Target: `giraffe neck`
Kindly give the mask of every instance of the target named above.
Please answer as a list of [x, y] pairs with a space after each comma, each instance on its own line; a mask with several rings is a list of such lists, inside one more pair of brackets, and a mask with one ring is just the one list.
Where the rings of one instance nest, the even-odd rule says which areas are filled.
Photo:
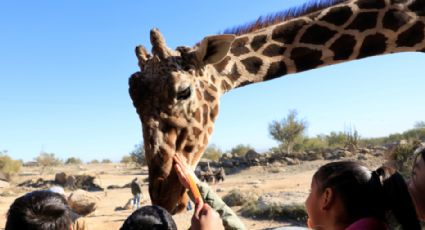
[[222, 89], [225, 91], [252, 83], [273, 79], [287, 74], [300, 72], [316, 68], [371, 56], [393, 53], [412, 51], [425, 51], [425, 0], [352, 0], [337, 4], [319, 11], [283, 22], [263, 28], [254, 32], [239, 35], [233, 43], [229, 53], [222, 61], [214, 66], [218, 73], [223, 76]]

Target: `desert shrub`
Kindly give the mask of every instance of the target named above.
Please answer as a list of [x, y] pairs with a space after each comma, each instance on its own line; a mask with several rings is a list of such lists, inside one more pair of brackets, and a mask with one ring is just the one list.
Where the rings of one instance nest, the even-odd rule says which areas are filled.
[[328, 135], [326, 135], [326, 139], [329, 147], [344, 147], [346, 140], [346, 134], [342, 132], [337, 132], [333, 131]]
[[249, 145], [240, 144], [236, 146], [231, 149], [230, 152], [233, 156], [245, 156], [245, 155], [248, 151], [254, 149]]
[[133, 163], [133, 160], [131, 156], [130, 155], [127, 155], [123, 156], [120, 162], [127, 165]]
[[96, 159], [91, 160], [89, 163], [92, 164], [99, 164], [99, 161]]
[[219, 149], [216, 145], [212, 144], [207, 147], [202, 157], [203, 158], [208, 159], [214, 161], [218, 161], [223, 154], [223, 153], [220, 148]]
[[68, 158], [65, 162], [65, 164], [73, 164], [78, 165], [82, 164], [82, 160], [78, 158], [74, 157], [72, 157]]
[[141, 143], [137, 145], [136, 144], [134, 150], [130, 153], [131, 159], [132, 157], [132, 162], [139, 166], [143, 166], [146, 165], [145, 154], [144, 148], [144, 144], [142, 143]]
[[107, 163], [111, 163], [113, 162], [109, 159], [104, 159], [100, 162], [102, 163], [109, 164]]
[[237, 189], [233, 189], [227, 194], [223, 197], [223, 201], [229, 206], [231, 207], [234, 206], [240, 206], [248, 203], [255, 202], [258, 198], [259, 197], [255, 194], [251, 192], [242, 192], [241, 190]]
[[40, 153], [40, 155], [35, 158], [35, 161], [42, 167], [41, 172], [43, 174], [46, 168], [51, 168], [49, 167], [57, 166], [62, 164], [62, 161], [58, 158], [56, 158], [54, 153], [48, 153], [42, 152], [44, 153]]
[[406, 177], [410, 177], [411, 170], [413, 165], [414, 157], [414, 152], [417, 147], [417, 143], [407, 143], [409, 144], [404, 144], [396, 146], [393, 150], [388, 153], [388, 157], [389, 159], [394, 165], [401, 174]]
[[2, 152], [0, 152], [0, 178], [1, 180], [1, 177], [5, 177], [2, 179], [10, 180], [12, 176], [19, 172], [22, 165], [22, 162], [18, 160], [14, 160], [10, 157]]
[[299, 142], [294, 145], [294, 151], [299, 152], [305, 151], [308, 150], [315, 150], [320, 151], [324, 150], [328, 146], [326, 138], [324, 135], [316, 135], [318, 136], [312, 138], [306, 137], [302, 138]]
[[308, 217], [304, 204], [277, 205], [275, 204], [266, 207], [260, 208], [258, 207], [257, 202], [251, 202], [244, 205], [241, 209], [241, 214], [246, 217], [252, 217], [262, 219], [269, 219], [286, 221], [295, 222], [295, 223], [305, 225]]

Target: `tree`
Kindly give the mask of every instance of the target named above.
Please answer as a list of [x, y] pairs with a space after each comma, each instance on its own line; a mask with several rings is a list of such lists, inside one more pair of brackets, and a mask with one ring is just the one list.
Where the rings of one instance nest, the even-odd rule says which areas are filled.
[[131, 157], [133, 162], [140, 166], [146, 165], [145, 156], [144, 146], [143, 142], [139, 144], [134, 146], [134, 149], [130, 154]]
[[281, 143], [285, 147], [288, 154], [290, 154], [297, 138], [300, 138], [304, 133], [307, 127], [307, 121], [297, 119], [297, 110], [290, 110], [286, 118], [285, 118], [280, 121], [273, 121], [269, 126], [269, 131], [272, 138]]
[[210, 144], [206, 149], [202, 157], [203, 158], [208, 159], [214, 161], [218, 161], [222, 155], [223, 153], [220, 148], [213, 144]]
[[347, 128], [344, 134], [346, 137], [345, 145], [344, 147], [349, 149], [349, 151], [354, 152], [357, 148], [360, 140], [360, 136], [358, 132], [355, 127], [353, 128], [350, 127], [348, 130]]
[[121, 162], [122, 163], [126, 165], [128, 165], [132, 163], [133, 161], [132, 157], [130, 155], [126, 155], [122, 157]]
[[109, 159], [104, 159], [100, 162], [106, 164], [108, 164], [113, 162]]
[[240, 144], [236, 146], [231, 149], [230, 152], [233, 156], [245, 156], [245, 155], [249, 150], [253, 149], [250, 145], [246, 145]]
[[344, 147], [347, 138], [345, 133], [341, 132], [337, 132], [333, 131], [328, 135], [326, 135], [326, 139], [329, 146], [330, 147]]
[[42, 168], [41, 174], [43, 174], [44, 170], [49, 167], [56, 166], [62, 164], [62, 162], [60, 159], [56, 158], [54, 153], [50, 153], [42, 152], [39, 156], [35, 158], [35, 160]]
[[82, 164], [82, 160], [78, 158], [74, 157], [72, 157], [68, 158], [65, 162], [65, 164], [73, 164], [78, 165]]
[[89, 163], [92, 164], [99, 164], [99, 161], [96, 159], [91, 160]]
[[417, 121], [414, 126], [415, 129], [421, 129], [425, 128], [425, 121]]

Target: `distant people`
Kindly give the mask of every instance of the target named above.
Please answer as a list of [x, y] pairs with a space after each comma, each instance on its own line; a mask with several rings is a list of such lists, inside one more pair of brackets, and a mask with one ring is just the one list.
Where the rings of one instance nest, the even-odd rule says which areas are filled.
[[7, 215], [7, 220], [5, 230], [71, 230], [72, 221], [70, 215], [70, 211], [68, 207], [67, 202], [63, 196], [57, 193], [42, 190], [44, 191], [35, 191], [24, 195], [16, 199], [11, 205]]
[[140, 202], [142, 190], [141, 187], [141, 183], [137, 177], [136, 178], [135, 177], [131, 183], [131, 191], [133, 195], [133, 209], [138, 209], [140, 206]]
[[425, 222], [425, 147], [423, 146], [415, 150], [415, 159], [413, 164], [411, 178], [408, 183], [408, 187], [416, 208], [416, 211], [419, 219]]
[[159, 206], [145, 206], [139, 209], [138, 209], [131, 214], [125, 221], [120, 229], [121, 230], [177, 230], [177, 227], [171, 215], [163, 208]]
[[189, 181], [188, 177], [191, 177], [195, 179], [197, 187], [199, 188], [202, 198], [206, 203], [201, 206], [195, 203], [195, 211], [192, 220], [191, 230], [200, 229], [212, 229], [217, 230], [225, 228], [227, 230], [242, 230], [247, 229], [231, 208], [226, 205], [218, 195], [214, 193], [206, 183], [201, 183], [192, 170], [189, 169], [182, 157], [176, 154], [174, 157], [175, 166], [174, 167], [181, 183], [186, 189], [189, 189]]
[[385, 211], [391, 211], [404, 230], [419, 230], [420, 226], [416, 216], [415, 209], [406, 184], [402, 176], [394, 170], [386, 167], [382, 167], [372, 172], [357, 162], [343, 161], [329, 163], [319, 168], [313, 177], [311, 184], [311, 192], [306, 201], [306, 207], [309, 218], [309, 224], [311, 228], [316, 229], [376, 230], [387, 229]]

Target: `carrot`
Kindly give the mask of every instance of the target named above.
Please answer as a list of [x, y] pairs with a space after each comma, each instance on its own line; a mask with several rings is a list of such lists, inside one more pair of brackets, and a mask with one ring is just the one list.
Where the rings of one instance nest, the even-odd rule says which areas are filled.
[[199, 190], [195, 182], [195, 181], [191, 175], [190, 174], [188, 175], [189, 185], [190, 189], [194, 197], [194, 200], [196, 204], [199, 204], [202, 200], [202, 198]]

